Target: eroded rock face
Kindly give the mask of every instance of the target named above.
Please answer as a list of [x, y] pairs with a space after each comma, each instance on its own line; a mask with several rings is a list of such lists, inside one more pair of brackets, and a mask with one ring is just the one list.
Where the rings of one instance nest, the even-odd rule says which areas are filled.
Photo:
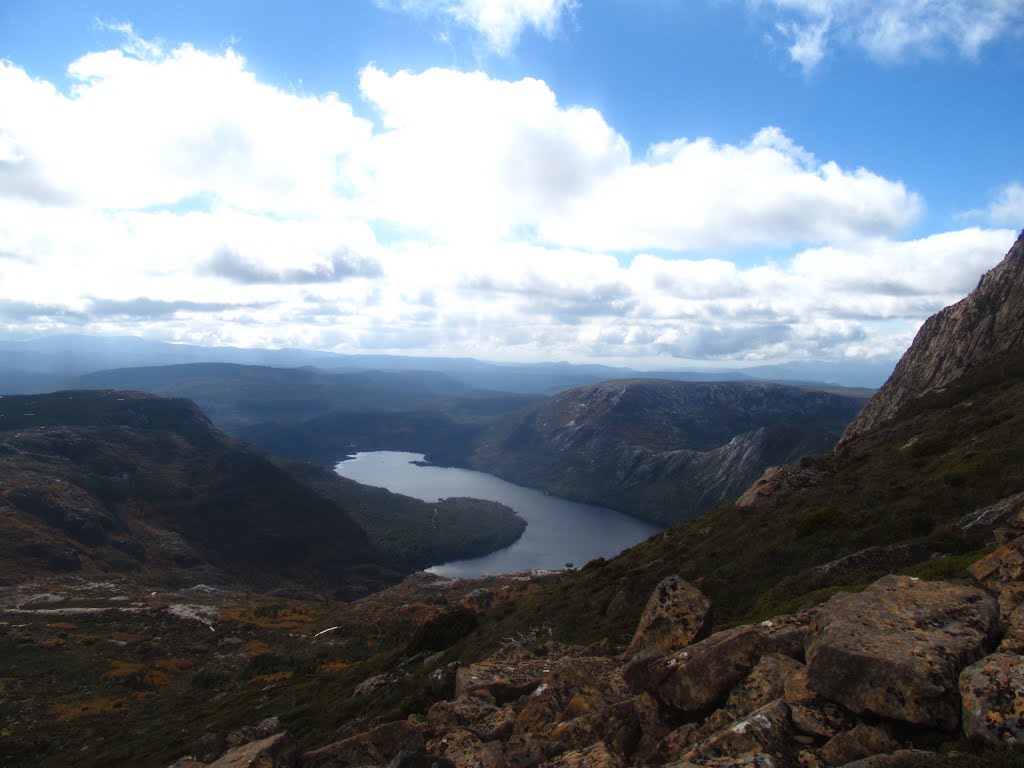
[[959, 726], [960, 714], [956, 693], [960, 671], [981, 656], [998, 619], [996, 600], [981, 590], [942, 582], [926, 582], [906, 577], [886, 576], [858, 595], [839, 593], [826, 604], [813, 622], [807, 646], [807, 685], [813, 691], [857, 713], [883, 716], [916, 725], [953, 731]]
[[685, 647], [694, 641], [702, 639], [709, 634], [712, 615], [710, 602], [701, 592], [678, 576], [673, 575], [668, 577], [658, 584], [647, 602], [627, 652], [631, 656], [644, 649], [653, 646], [664, 652]]
[[1000, 652], [991, 655], [966, 668], [961, 674], [959, 684], [963, 710], [963, 732], [967, 737], [998, 745], [1016, 745], [1024, 743], [1024, 657], [1017, 654]]
[[946, 386], [971, 369], [978, 369], [998, 360], [1024, 351], [1024, 231], [1000, 264], [983, 275], [977, 287], [963, 300], [942, 310], [926, 320], [889, 379], [847, 428], [841, 443], [869, 430], [893, 417], [903, 405], [911, 399]]

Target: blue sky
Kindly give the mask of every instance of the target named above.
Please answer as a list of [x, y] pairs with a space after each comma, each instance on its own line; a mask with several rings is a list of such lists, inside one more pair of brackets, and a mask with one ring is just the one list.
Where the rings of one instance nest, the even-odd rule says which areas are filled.
[[0, 326], [8, 336], [53, 332], [122, 333], [201, 343], [467, 356], [507, 360], [571, 359], [660, 367], [814, 359], [852, 360], [899, 356], [925, 317], [964, 295], [1005, 252], [1024, 223], [1023, 105], [1024, 0], [777, 0], [348, 0], [344, 2], [6, 2], [0, 14]]

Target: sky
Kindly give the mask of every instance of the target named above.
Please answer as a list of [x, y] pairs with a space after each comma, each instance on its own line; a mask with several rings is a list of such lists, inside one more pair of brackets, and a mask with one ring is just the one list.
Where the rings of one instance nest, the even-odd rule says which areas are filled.
[[53, 333], [124, 335], [201, 344], [532, 361], [600, 362], [661, 369], [810, 360], [857, 361], [898, 358], [926, 317], [967, 294], [1006, 253], [1024, 222], [1024, 0], [346, 0], [137, 2], [126, 0], [0, 0], [0, 335], [13, 339]]

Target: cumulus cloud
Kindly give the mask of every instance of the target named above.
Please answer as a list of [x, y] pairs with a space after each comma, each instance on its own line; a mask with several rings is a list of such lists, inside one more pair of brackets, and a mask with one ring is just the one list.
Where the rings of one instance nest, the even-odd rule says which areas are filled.
[[[33, 77], [10, 61], [0, 67], [0, 183], [0, 326], [9, 330], [75, 328], [211, 344], [403, 351], [500, 359], [594, 359], [664, 366], [666, 358], [776, 360], [789, 358], [899, 355], [925, 316], [964, 295], [1014, 240], [1010, 230], [967, 229], [908, 242], [899, 239], [924, 207], [919, 196], [900, 181], [821, 158], [774, 126], [732, 145], [709, 137], [681, 138], [636, 151], [597, 109], [560, 103], [552, 88], [540, 80], [503, 81], [481, 73], [441, 69], [388, 73], [370, 65], [361, 73], [361, 113], [335, 95], [299, 93], [260, 82], [239, 54], [146, 44], [130, 37], [123, 49], [89, 54], [70, 64], [67, 90]], [[772, 250], [777, 260], [743, 265], [728, 259], [734, 246]], [[1017, 193], [1010, 187], [999, 199], [1011, 216]]]
[[533, 28], [549, 38], [553, 36], [563, 17], [570, 14], [578, 5], [578, 0], [378, 0], [378, 5], [386, 8], [423, 15], [439, 15], [471, 28], [480, 34], [489, 49], [501, 55], [507, 55], [516, 45], [524, 29]]
[[435, 69], [419, 74], [400, 72], [390, 75], [370, 66], [362, 73], [362, 93], [378, 109], [384, 129], [371, 140], [366, 204], [379, 217], [433, 232], [444, 238], [488, 238], [533, 235], [553, 244], [596, 249], [682, 249], [769, 242], [790, 243], [899, 232], [919, 215], [922, 200], [900, 182], [886, 179], [863, 168], [845, 169], [830, 161], [821, 162], [775, 127], [764, 128], [742, 146], [720, 144], [709, 138], [682, 139], [653, 146], [642, 160], [633, 159], [629, 144], [594, 109], [561, 106], [547, 84], [530, 78], [515, 82], [495, 80], [484, 74]]
[[[820, 63], [830, 45], [858, 46], [876, 60], [892, 63], [911, 57], [936, 57], [952, 50], [968, 59], [977, 56], [983, 47], [1000, 37], [1019, 32], [1024, 21], [1024, 3], [1018, 0], [842, 0], [777, 0], [770, 5], [778, 16], [776, 29], [788, 43], [790, 57], [808, 72]], [[759, 7], [766, 5], [762, 0], [753, 0], [752, 5]]]

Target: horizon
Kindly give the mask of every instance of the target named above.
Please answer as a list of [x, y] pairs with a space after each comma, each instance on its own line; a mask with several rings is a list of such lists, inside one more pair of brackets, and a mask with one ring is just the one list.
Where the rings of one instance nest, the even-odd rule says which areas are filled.
[[121, 335], [210, 347], [291, 348], [344, 354], [466, 358], [502, 363], [571, 362], [650, 370], [716, 370], [794, 362], [869, 365], [899, 358], [926, 317], [966, 295], [1005, 254], [1024, 223], [1024, 162], [1015, 131], [1024, 107], [1010, 95], [1023, 79], [1024, 1], [840, 2], [826, 9], [807, 0], [621, 4], [599, 0], [369, 0], [337, 6], [311, 0], [282, 12], [269, 2], [182, 3], [171, 9], [123, 0], [18, 2], [0, 11], [0, 128], [0, 335]]

